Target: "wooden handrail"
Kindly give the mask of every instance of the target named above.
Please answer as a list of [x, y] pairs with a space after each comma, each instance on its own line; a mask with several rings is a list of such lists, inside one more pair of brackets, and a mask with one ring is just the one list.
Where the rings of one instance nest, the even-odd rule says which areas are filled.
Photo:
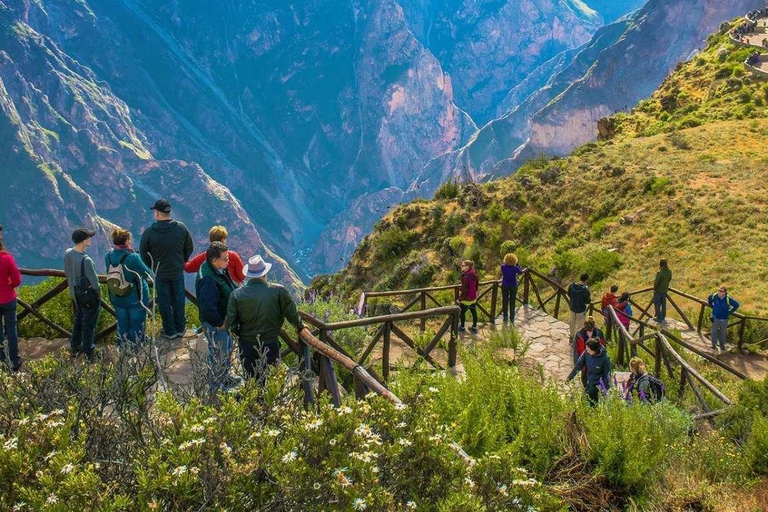
[[417, 311], [371, 317], [366, 317], [354, 320], [329, 323], [324, 324], [324, 328], [330, 330], [335, 330], [380, 324], [388, 322], [415, 320], [432, 317], [457, 314], [461, 309], [457, 306], [448, 306], [446, 307], [428, 309], [423, 311]]

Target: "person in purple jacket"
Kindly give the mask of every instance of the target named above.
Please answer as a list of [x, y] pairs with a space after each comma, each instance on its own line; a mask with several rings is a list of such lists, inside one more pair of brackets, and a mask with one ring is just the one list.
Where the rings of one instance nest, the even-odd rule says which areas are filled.
[[506, 324], [510, 319], [514, 324], [516, 308], [516, 296], [518, 287], [517, 276], [523, 272], [519, 264], [516, 255], [512, 253], [509, 253], [504, 256], [503, 264], [501, 266], [502, 282], [501, 286], [502, 294], [502, 306], [503, 320]]

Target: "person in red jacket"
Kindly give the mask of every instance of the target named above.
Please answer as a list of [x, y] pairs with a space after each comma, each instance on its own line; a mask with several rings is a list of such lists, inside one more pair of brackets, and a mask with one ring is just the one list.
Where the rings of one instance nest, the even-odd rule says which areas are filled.
[[22, 363], [19, 353], [18, 342], [16, 309], [17, 305], [17, 298], [16, 289], [21, 283], [21, 276], [14, 258], [5, 248], [2, 233], [4, 227], [0, 226], [0, 363], [6, 363], [5, 341], [7, 340], [9, 360], [13, 371], [18, 371]]
[[[227, 269], [232, 280], [239, 286], [245, 280], [245, 276], [243, 272], [244, 265], [240, 256], [234, 250], [228, 250], [229, 257], [229, 261]], [[190, 273], [197, 273], [206, 260], [206, 251], [203, 251], [187, 262], [184, 267], [185, 272]], [[220, 242], [226, 245], [226, 241], [228, 237], [228, 230], [223, 226], [218, 225], [212, 227], [209, 232], [209, 239], [211, 243], [216, 242]]]
[[465, 330], [465, 321], [467, 309], [471, 312], [473, 322], [470, 331], [476, 334], [477, 330], [477, 314], [476, 305], [478, 286], [478, 277], [472, 260], [464, 260], [461, 265], [461, 288], [459, 298], [461, 311], [459, 331], [462, 332]]

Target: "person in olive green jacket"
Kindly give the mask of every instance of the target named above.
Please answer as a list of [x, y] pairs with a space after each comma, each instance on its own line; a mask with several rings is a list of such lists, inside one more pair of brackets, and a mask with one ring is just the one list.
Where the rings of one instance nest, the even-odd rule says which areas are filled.
[[667, 295], [672, 277], [672, 273], [668, 266], [668, 262], [665, 258], [660, 260], [659, 270], [656, 275], [654, 283], [654, 291], [653, 300], [655, 311], [655, 320], [659, 323], [664, 323], [666, 319], [666, 309]]
[[264, 261], [261, 256], [257, 255], [249, 259], [243, 270], [247, 280], [246, 284], [232, 293], [229, 300], [224, 327], [237, 335], [241, 361], [244, 369], [249, 377], [258, 379], [260, 383], [264, 383], [266, 366], [275, 364], [279, 356], [280, 343], [279, 336], [284, 320], [288, 320], [300, 333], [304, 328], [295, 303], [287, 290], [281, 285], [267, 282], [266, 276], [273, 265]]

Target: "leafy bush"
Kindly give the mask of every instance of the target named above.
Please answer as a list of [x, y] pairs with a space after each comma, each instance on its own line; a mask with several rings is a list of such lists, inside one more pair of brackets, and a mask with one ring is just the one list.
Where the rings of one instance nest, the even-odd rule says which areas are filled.
[[458, 181], [451, 179], [444, 183], [439, 186], [434, 194], [434, 198], [438, 200], [447, 200], [456, 199], [459, 195], [461, 188]]
[[581, 419], [585, 425], [589, 446], [588, 453], [598, 472], [606, 476], [611, 483], [636, 492], [654, 482], [671, 460], [670, 456], [677, 441], [685, 435], [691, 425], [691, 420], [673, 405], [664, 402], [651, 406], [639, 405], [628, 408], [624, 400], [613, 394], [610, 399], [600, 402], [598, 414], [591, 410], [582, 409]]
[[754, 474], [768, 474], [768, 416], [755, 412], [752, 422], [751, 429], [751, 434], [745, 447], [745, 455], [746, 461], [749, 467]]
[[465, 249], [462, 256], [462, 260], [469, 260], [473, 261], [476, 269], [480, 269], [483, 268], [480, 244], [474, 243]]
[[612, 273], [620, 268], [622, 263], [619, 253], [605, 250], [598, 250], [588, 255], [586, 260], [584, 269], [588, 272], [593, 283], [598, 283], [604, 280]]
[[393, 227], [381, 233], [375, 240], [375, 249], [374, 258], [379, 261], [385, 260], [393, 257], [399, 257], [403, 256], [410, 246], [415, 236], [413, 232], [405, 230], [399, 227]]
[[506, 240], [501, 244], [500, 249], [500, 253], [502, 257], [508, 253], [513, 253], [518, 245], [513, 241], [511, 240]]
[[530, 213], [526, 213], [520, 217], [517, 223], [517, 231], [523, 243], [530, 241], [533, 238], [539, 233], [544, 223], [544, 219], [538, 215]]

